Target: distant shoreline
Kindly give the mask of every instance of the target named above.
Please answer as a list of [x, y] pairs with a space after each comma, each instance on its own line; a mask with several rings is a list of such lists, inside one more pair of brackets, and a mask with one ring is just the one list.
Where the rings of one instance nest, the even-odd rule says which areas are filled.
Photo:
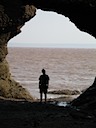
[[21, 47], [23, 46], [8, 46], [8, 48], [21, 48], [25, 49], [29, 48], [36, 49], [79, 49], [90, 50], [88, 49], [92, 50], [96, 50], [95, 46], [94, 49], [93, 47], [91, 48], [87, 47], [89, 48], [85, 47], [87, 48], [81, 47], [38, 47], [26, 46]]

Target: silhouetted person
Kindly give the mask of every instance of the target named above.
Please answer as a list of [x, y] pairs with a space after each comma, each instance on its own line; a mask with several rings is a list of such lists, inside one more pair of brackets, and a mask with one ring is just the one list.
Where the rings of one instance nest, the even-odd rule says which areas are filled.
[[39, 78], [39, 82], [40, 96], [40, 102], [42, 102], [42, 96], [44, 92], [45, 97], [45, 101], [46, 103], [47, 95], [47, 91], [49, 83], [49, 77], [50, 76], [46, 75], [46, 73], [45, 69], [42, 69], [42, 76], [41, 74]]

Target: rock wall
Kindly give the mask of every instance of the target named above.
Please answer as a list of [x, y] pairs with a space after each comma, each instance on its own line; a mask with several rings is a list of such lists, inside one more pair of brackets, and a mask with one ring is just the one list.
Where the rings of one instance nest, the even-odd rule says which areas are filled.
[[87, 90], [84, 91], [86, 92], [83, 93], [76, 99], [71, 102], [71, 104], [74, 108], [74, 106], [80, 109], [89, 110], [87, 111], [94, 110], [95, 110], [95, 114], [96, 112], [96, 76], [93, 83]]
[[36, 8], [44, 10], [49, 11], [54, 11], [67, 17], [69, 17], [72, 22], [82, 31], [83, 31], [87, 32], [95, 37], [96, 37], [96, 0], [13, 0], [15, 1], [9, 0], [0, 0], [0, 96], [9, 97], [30, 99], [31, 97], [26, 90], [21, 87], [23, 86], [21, 86], [11, 78], [11, 74], [10, 73], [8, 64], [6, 60], [6, 56], [8, 53], [7, 44], [10, 39], [15, 36], [21, 32], [21, 28], [25, 23], [26, 22], [35, 16], [36, 13]]
[[[96, 23], [95, 25], [96, 21], [96, 0], [29, 0], [28, 2], [31, 4], [35, 5], [37, 8], [47, 11], [53, 11], [63, 15], [67, 17], [69, 17], [70, 20], [82, 31], [84, 31], [94, 36], [95, 38], [96, 36]], [[25, 0], [25, 4], [27, 1], [28, 0]]]
[[33, 99], [30, 95], [27, 90], [26, 90], [11, 78], [10, 69], [9, 71], [9, 66], [6, 60], [6, 56], [8, 53], [7, 44], [10, 39], [15, 36], [21, 32], [20, 29], [24, 24], [25, 22], [29, 20], [33, 17], [34, 17], [36, 12], [36, 8], [32, 5], [25, 5], [21, 2], [23, 1], [17, 0], [13, 1], [9, 0], [0, 0], [0, 96], [2, 96], [6, 98], [26, 99]]

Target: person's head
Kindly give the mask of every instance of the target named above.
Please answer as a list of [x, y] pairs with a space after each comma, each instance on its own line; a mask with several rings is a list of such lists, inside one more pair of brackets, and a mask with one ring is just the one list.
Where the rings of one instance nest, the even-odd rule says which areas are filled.
[[45, 69], [42, 69], [42, 73], [45, 74], [46, 70], [45, 72]]

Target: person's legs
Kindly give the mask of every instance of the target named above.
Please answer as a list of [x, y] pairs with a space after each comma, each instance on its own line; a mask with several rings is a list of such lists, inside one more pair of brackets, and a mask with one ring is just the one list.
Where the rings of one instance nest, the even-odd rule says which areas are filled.
[[47, 100], [47, 94], [45, 92], [45, 104]]
[[42, 102], [42, 93], [40, 93], [40, 102]]

